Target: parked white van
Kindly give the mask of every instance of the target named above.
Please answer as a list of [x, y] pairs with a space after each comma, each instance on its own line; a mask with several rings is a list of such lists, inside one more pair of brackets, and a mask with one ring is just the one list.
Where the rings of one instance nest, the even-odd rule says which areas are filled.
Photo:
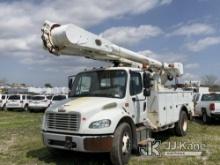
[[13, 95], [9, 95], [7, 101], [6, 105], [6, 109], [19, 109], [23, 110], [28, 111], [28, 107], [30, 96], [29, 96], [25, 94], [11, 94]]
[[35, 95], [37, 96], [32, 96], [30, 102], [29, 100], [29, 104], [28, 108], [30, 112], [33, 111], [45, 110], [50, 106], [51, 102], [51, 100], [46, 97], [48, 96], [42, 95]]
[[0, 109], [6, 110], [5, 109], [7, 100], [7, 95], [5, 94], [0, 94]]

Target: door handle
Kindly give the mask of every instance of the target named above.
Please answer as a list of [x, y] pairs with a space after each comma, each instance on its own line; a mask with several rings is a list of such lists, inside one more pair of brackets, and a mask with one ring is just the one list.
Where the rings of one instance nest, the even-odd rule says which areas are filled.
[[143, 105], [143, 110], [145, 113], [146, 109], [146, 102], [144, 102]]

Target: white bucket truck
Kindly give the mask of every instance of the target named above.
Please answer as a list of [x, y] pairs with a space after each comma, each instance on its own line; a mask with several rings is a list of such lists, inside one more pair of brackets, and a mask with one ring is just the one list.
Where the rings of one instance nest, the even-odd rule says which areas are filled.
[[[42, 28], [42, 38], [44, 46], [51, 53], [57, 55], [83, 56], [90, 59], [109, 61], [113, 63], [114, 67], [94, 69], [77, 74], [74, 81], [69, 80], [69, 86], [71, 90], [69, 99], [52, 106], [47, 109], [44, 116], [42, 127], [43, 142], [48, 148], [71, 150], [83, 152], [109, 152], [112, 163], [116, 165], [122, 165], [128, 162], [132, 150], [137, 150], [139, 144], [145, 144], [147, 140], [149, 131], [159, 131], [169, 129], [175, 129], [177, 135], [182, 136], [186, 135], [187, 129], [187, 121], [193, 113], [192, 93], [181, 89], [169, 89], [164, 87], [165, 83], [183, 75], [183, 65], [180, 63], [169, 64], [160, 62], [118, 46], [96, 35], [86, 31], [72, 24], [66, 25], [62, 25], [56, 24], [46, 21]], [[140, 67], [133, 67], [134, 65]]]

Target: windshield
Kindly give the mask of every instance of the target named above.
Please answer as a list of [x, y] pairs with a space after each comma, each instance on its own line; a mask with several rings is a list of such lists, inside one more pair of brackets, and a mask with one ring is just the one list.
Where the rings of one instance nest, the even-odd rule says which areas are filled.
[[32, 100], [44, 100], [46, 98], [43, 96], [32, 96]]
[[122, 98], [125, 96], [126, 86], [126, 81], [127, 75], [125, 71], [123, 70], [103, 70], [101, 71], [96, 71], [81, 73], [76, 76], [70, 96], [74, 97], [87, 96], [110, 97], [115, 98]]
[[9, 96], [8, 100], [20, 100], [20, 96], [18, 95], [13, 95]]
[[220, 101], [220, 94], [214, 94], [216, 93], [212, 94], [205, 94], [203, 95], [201, 100], [204, 101]]
[[52, 100], [55, 101], [60, 101], [66, 99], [66, 96], [58, 95], [60, 96], [54, 96]]

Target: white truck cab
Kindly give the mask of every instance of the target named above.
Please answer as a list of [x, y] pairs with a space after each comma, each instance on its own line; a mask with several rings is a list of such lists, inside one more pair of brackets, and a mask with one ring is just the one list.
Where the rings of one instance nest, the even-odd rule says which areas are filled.
[[51, 102], [51, 100], [46, 97], [48, 96], [42, 95], [34, 95], [36, 96], [32, 96], [30, 101], [29, 102], [28, 108], [30, 112], [33, 111], [42, 111], [42, 110], [44, 111], [50, 106]]
[[[51, 148], [55, 148], [85, 152], [110, 152], [113, 157], [119, 152], [123, 155], [130, 154], [132, 149], [138, 146], [138, 144], [144, 141], [147, 137], [141, 137], [140, 134], [147, 134], [148, 130], [155, 131], [155, 132], [171, 128], [175, 129], [177, 135], [182, 136], [186, 135], [187, 127], [187, 121], [193, 109], [192, 98], [192, 92], [185, 92], [181, 90], [176, 91], [163, 89], [159, 92], [154, 90], [146, 92], [145, 90], [143, 76], [144, 72], [140, 69], [127, 67], [112, 67], [112, 68], [93, 70], [79, 73], [73, 82], [70, 94], [69, 99], [53, 105], [49, 107], [45, 113], [43, 121], [42, 130], [43, 140], [45, 145]], [[122, 138], [123, 143], [120, 143]]]
[[45, 112], [42, 125], [42, 135], [44, 144], [49, 148], [78, 151], [83, 152], [109, 152], [112, 164], [117, 165], [123, 165], [128, 163], [132, 150], [138, 150], [138, 146], [146, 144], [151, 131], [157, 132], [168, 129], [174, 129], [178, 136], [185, 136], [187, 132], [187, 122], [193, 112], [193, 92], [175, 88], [165, 88], [165, 82], [174, 80], [183, 75], [183, 65], [179, 63], [170, 64], [161, 62], [118, 46], [98, 36], [76, 26], [71, 24], [67, 25], [60, 25], [46, 21], [42, 28], [42, 38], [44, 46], [49, 52], [55, 55], [60, 55], [81, 56], [97, 60], [113, 62], [114, 67], [102, 68], [81, 72], [76, 75], [74, 81], [69, 77], [69, 87], [70, 91], [68, 99], [52, 105]]
[[200, 93], [196, 94], [195, 99], [194, 97], [195, 107], [195, 111], [196, 115], [202, 117], [203, 122], [205, 123], [209, 123], [212, 119], [219, 118], [220, 118], [220, 93], [212, 93], [208, 92], [206, 93]]
[[7, 99], [7, 95], [5, 94], [0, 94], [0, 109], [5, 110], [6, 106]]
[[6, 109], [18, 109], [28, 111], [28, 107], [30, 96], [29, 96], [25, 94], [10, 94], [8, 97], [8, 99], [6, 105]]

